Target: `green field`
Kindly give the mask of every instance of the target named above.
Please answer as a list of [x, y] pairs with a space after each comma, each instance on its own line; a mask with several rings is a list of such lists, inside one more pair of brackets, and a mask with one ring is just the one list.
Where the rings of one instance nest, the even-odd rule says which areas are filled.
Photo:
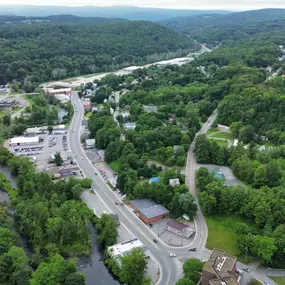
[[119, 172], [120, 168], [121, 165], [119, 161], [114, 161], [109, 164], [112, 169], [116, 172]]
[[219, 140], [215, 140], [218, 145], [228, 147], [228, 142], [226, 141]]
[[273, 280], [273, 281], [279, 285], [285, 285], [285, 275], [284, 277], [280, 277], [270, 276], [268, 277]]
[[231, 132], [221, 132], [211, 135], [210, 136], [210, 137], [217, 138], [225, 139], [229, 140], [233, 140], [233, 137]]
[[[206, 247], [209, 249], [217, 248], [225, 250], [228, 254], [234, 255], [236, 256], [238, 255], [236, 247], [236, 235], [233, 227], [229, 226], [229, 223], [232, 221], [228, 218], [224, 218], [216, 217], [218, 218], [207, 217], [206, 220], [208, 227], [208, 237]], [[234, 223], [234, 219], [232, 219], [233, 221]]]
[[207, 131], [207, 135], [209, 135], [218, 131], [218, 129], [216, 128], [211, 128]]

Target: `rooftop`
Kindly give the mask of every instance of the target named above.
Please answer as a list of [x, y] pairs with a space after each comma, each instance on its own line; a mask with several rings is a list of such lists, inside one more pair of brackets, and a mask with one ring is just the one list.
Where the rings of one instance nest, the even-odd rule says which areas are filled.
[[108, 251], [110, 254], [111, 255], [115, 257], [118, 256], [123, 256], [127, 254], [132, 250], [136, 248], [143, 248], [145, 247], [143, 243], [137, 238], [133, 238], [129, 240], [109, 247], [108, 246]]
[[224, 277], [222, 282], [220, 279], [214, 279], [209, 281], [209, 284], [212, 285], [237, 285], [239, 284], [237, 280], [232, 276], [227, 276], [229, 277]]
[[10, 143], [11, 144], [26, 143], [34, 143], [39, 142], [39, 138], [38, 136], [32, 137], [25, 137], [21, 136], [23, 137], [17, 137], [11, 138]]
[[94, 145], [95, 143], [95, 139], [86, 139], [85, 141], [87, 145]]
[[2, 99], [0, 102], [2, 104], [11, 104], [15, 102], [16, 100], [13, 98], [4, 98], [6, 99]]
[[149, 199], [140, 199], [138, 200], [133, 200], [131, 201], [135, 206], [145, 217], [149, 219], [159, 216], [164, 215], [169, 213], [169, 212], [166, 208], [161, 205], [155, 203], [153, 200]]
[[169, 181], [169, 185], [173, 186], [176, 185], [180, 185], [180, 182], [178, 178], [173, 178], [175, 179], [170, 179]]
[[150, 178], [150, 183], [158, 183], [160, 181], [160, 177], [156, 176], [158, 177], [154, 177]]
[[167, 224], [167, 226], [169, 226], [180, 231], [182, 231], [187, 228], [188, 228], [188, 225], [178, 222], [172, 219], [168, 219]]
[[228, 277], [232, 276], [227, 272], [234, 270], [233, 269], [236, 263], [237, 259], [235, 256], [232, 256], [225, 253], [225, 251], [218, 249], [213, 249], [212, 253], [209, 259], [205, 264], [203, 268], [203, 271], [205, 271], [209, 272], [213, 274], [216, 274], [216, 270], [220, 276], [221, 277]]

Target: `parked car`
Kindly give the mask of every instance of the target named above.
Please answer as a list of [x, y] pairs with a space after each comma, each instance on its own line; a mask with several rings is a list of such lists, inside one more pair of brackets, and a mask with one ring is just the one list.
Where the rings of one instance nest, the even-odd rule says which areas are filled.
[[152, 227], [153, 227], [153, 224], [150, 223], [149, 226]]
[[189, 251], [196, 251], [196, 248], [189, 248]]
[[169, 256], [172, 257], [176, 257], [176, 254], [172, 253], [170, 253]]
[[236, 269], [236, 273], [240, 275], [244, 272], [243, 271], [239, 269]]
[[155, 243], [157, 243], [159, 242], [155, 239], [153, 239], [154, 244]]
[[250, 271], [247, 267], [243, 267], [243, 270], [247, 272], [251, 272]]
[[116, 205], [118, 205], [118, 202], [115, 202]]
[[123, 204], [121, 201], [120, 206], [124, 206], [124, 202]]

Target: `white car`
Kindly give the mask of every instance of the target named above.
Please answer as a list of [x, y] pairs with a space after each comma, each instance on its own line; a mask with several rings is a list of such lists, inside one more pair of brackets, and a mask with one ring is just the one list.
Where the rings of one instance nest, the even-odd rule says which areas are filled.
[[75, 157], [76, 157], [76, 154], [72, 155]]
[[172, 257], [176, 257], [176, 254], [172, 253], [170, 253], [169, 256]]

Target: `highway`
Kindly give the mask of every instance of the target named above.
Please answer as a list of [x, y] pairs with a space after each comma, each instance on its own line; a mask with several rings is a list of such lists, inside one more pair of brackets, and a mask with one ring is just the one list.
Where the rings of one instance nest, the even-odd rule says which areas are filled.
[[[170, 258], [169, 253], [174, 251], [161, 242], [156, 243], [152, 242], [154, 238], [158, 239], [156, 235], [151, 231], [149, 227], [142, 222], [131, 210], [124, 206], [119, 206], [115, 205], [115, 201], [120, 202], [115, 194], [108, 186], [100, 175], [95, 175], [96, 170], [85, 154], [80, 142], [80, 133], [81, 123], [84, 115], [84, 111], [76, 92], [72, 92], [71, 101], [74, 107], [74, 115], [68, 135], [69, 145], [71, 151], [78, 165], [81, 169], [85, 176], [92, 179], [93, 183], [92, 187], [96, 189], [96, 193], [104, 203], [108, 209], [115, 213], [119, 214], [121, 224], [130, 232], [130, 236], [134, 236], [140, 239], [149, 249], [160, 267], [160, 278], [157, 284], [162, 285], [174, 285], [179, 277], [181, 272], [181, 263], [175, 258]], [[88, 204], [88, 201], [84, 201]]]

